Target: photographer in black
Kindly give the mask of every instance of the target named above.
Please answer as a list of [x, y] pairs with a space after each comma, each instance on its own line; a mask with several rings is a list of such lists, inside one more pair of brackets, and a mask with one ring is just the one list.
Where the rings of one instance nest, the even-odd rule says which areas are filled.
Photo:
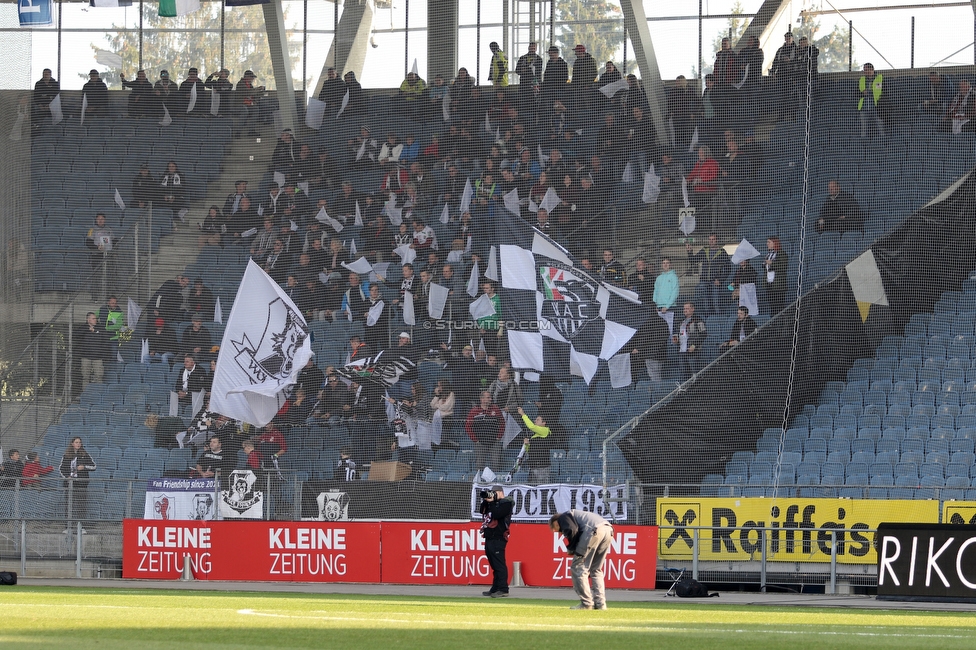
[[512, 498], [505, 496], [502, 486], [497, 485], [488, 490], [482, 490], [479, 496], [481, 497], [480, 512], [483, 517], [481, 531], [485, 541], [485, 553], [493, 572], [493, 581], [491, 589], [482, 593], [485, 596], [494, 598], [509, 597], [508, 574], [505, 552], [509, 537], [513, 504]]

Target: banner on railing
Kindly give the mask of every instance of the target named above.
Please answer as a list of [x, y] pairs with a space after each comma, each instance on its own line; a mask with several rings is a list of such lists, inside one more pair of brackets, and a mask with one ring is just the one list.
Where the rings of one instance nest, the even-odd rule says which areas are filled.
[[693, 527], [704, 526], [711, 530], [699, 530], [699, 559], [730, 561], [759, 560], [762, 553], [761, 529], [767, 526], [767, 557], [768, 561], [811, 562], [829, 562], [831, 557], [831, 535], [829, 529], [836, 530], [837, 562], [847, 564], [876, 564], [875, 534], [862, 531], [875, 530], [881, 522], [938, 523], [940, 502], [927, 500], [895, 500], [720, 498], [660, 498], [657, 502], [657, 521], [660, 527], [659, 557], [666, 561], [691, 559], [693, 555]]
[[214, 520], [217, 509], [217, 496], [214, 478], [181, 479], [177, 478], [148, 479], [145, 501], [144, 518], [150, 520]]
[[123, 523], [123, 577], [145, 579], [175, 579], [180, 578], [185, 557], [189, 557], [193, 577], [199, 580], [295, 581], [300, 582], [380, 582], [380, 524], [373, 523], [252, 522], [248, 521], [168, 523], [126, 519]]
[[[551, 515], [574, 509], [595, 513], [611, 521], [623, 521], [627, 519], [627, 485], [618, 485], [607, 488], [609, 492], [605, 503], [604, 496], [604, 487], [596, 485], [551, 484], [541, 485], [529, 485], [516, 484], [503, 486], [505, 495], [514, 498], [512, 521], [548, 521]], [[479, 506], [481, 502], [480, 491], [490, 488], [493, 484], [473, 484], [471, 494], [471, 517], [480, 520]]]
[[[378, 582], [400, 584], [490, 585], [492, 576], [478, 522], [391, 522], [375, 523], [343, 522], [173, 522], [125, 520], [123, 527], [123, 578], [178, 579], [186, 556], [189, 560], [195, 579], [226, 580], [330, 582]], [[528, 586], [572, 587], [571, 558], [560, 535], [554, 534], [546, 524], [513, 524], [506, 556], [511, 571], [513, 562], [520, 562], [523, 580]], [[651, 526], [616, 526], [604, 569], [607, 588], [654, 589], [655, 583], [658, 528]]]
[[878, 530], [878, 599], [890, 600], [976, 602], [976, 526], [965, 524], [882, 524]]

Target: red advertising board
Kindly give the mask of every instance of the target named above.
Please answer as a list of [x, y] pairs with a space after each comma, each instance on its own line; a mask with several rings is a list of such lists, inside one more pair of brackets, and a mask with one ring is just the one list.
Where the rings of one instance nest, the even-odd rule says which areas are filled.
[[[123, 577], [145, 579], [178, 579], [181, 574], [184, 556], [189, 556], [195, 579], [223, 580], [421, 584], [490, 585], [491, 575], [478, 522], [386, 522], [382, 523], [218, 521], [211, 522], [124, 521]], [[527, 586], [572, 587], [571, 562], [561, 536], [553, 534], [545, 524], [513, 524], [506, 554], [510, 569], [513, 562], [520, 561], [523, 580]], [[655, 589], [658, 527], [617, 525], [604, 568], [607, 588]]]
[[380, 582], [380, 523], [227, 521], [175, 522], [169, 521], [125, 520], [123, 531], [123, 577], [143, 579], [178, 579], [181, 574], [185, 556], [189, 556], [194, 577], [199, 580], [288, 581], [301, 582]]
[[[480, 533], [480, 522], [460, 523], [418, 522], [383, 522], [382, 535], [384, 555], [382, 565], [382, 581], [386, 583], [407, 584], [491, 584], [491, 570], [484, 552], [484, 541]], [[510, 564], [513, 557], [507, 555]]]
[[[563, 536], [554, 533], [544, 524], [514, 524], [506, 555], [509, 562], [520, 561], [522, 578], [526, 585], [543, 587], [572, 586], [571, 565], [573, 557], [566, 552]], [[608, 589], [654, 589], [656, 578], [656, 553], [659, 530], [654, 526], [616, 525], [614, 529], [614, 536], [604, 565], [605, 585]]]
[[[484, 553], [484, 543], [476, 523], [396, 522], [382, 524], [383, 557], [382, 564], [382, 582], [387, 583], [410, 584], [491, 584], [491, 571]], [[562, 537], [551, 532], [546, 524], [513, 524], [506, 554], [510, 569], [512, 562], [520, 561], [523, 581], [530, 586], [556, 587], [573, 585], [570, 570], [572, 558], [566, 551]], [[611, 588], [654, 589], [656, 576], [657, 527], [615, 526], [612, 544], [604, 567], [606, 587]]]

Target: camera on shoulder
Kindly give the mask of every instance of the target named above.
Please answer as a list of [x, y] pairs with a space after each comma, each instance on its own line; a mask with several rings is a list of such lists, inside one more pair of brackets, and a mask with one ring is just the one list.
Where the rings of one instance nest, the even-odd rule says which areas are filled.
[[490, 501], [495, 498], [495, 492], [491, 490], [483, 489], [479, 493], [480, 498], [483, 500]]

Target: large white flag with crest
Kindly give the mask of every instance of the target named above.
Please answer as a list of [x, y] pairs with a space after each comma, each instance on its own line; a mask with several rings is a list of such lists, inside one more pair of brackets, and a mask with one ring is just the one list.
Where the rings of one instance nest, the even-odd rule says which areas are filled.
[[245, 272], [227, 322], [215, 371], [211, 399], [211, 411], [261, 427], [269, 423], [284, 403], [286, 388], [296, 383], [299, 373], [313, 355], [307, 323], [298, 308], [273, 279], [251, 259]]

